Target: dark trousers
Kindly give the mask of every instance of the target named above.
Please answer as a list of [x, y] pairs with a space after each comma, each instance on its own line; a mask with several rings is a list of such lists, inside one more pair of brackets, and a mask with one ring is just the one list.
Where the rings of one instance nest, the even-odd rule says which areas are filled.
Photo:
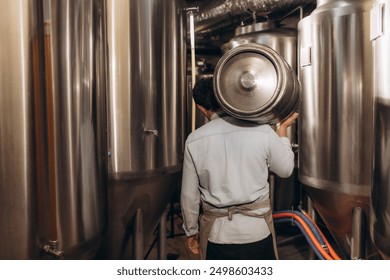
[[270, 234], [268, 237], [260, 241], [251, 243], [241, 244], [219, 244], [208, 242], [207, 248], [206, 259], [209, 260], [276, 260], [274, 252], [272, 236]]

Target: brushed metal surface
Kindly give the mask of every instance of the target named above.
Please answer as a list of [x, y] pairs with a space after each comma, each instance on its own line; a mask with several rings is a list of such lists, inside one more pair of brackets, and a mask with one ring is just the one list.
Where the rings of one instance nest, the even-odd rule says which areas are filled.
[[255, 43], [268, 46], [280, 54], [287, 63], [291, 66], [294, 71], [296, 71], [297, 57], [297, 30], [294, 28], [280, 26], [282, 25], [276, 21], [266, 21], [236, 28], [234, 37], [220, 47], [223, 53], [224, 53], [233, 48], [248, 43]]
[[[133, 249], [131, 239], [135, 238], [131, 230], [134, 225], [134, 214], [138, 209], [142, 210], [144, 218], [142, 228], [145, 243], [149, 242], [175, 190], [179, 188], [186, 128], [186, 42], [184, 2], [180, 0], [136, 0], [132, 1], [116, 0], [105, 0], [105, 4], [107, 64], [107, 143], [109, 156], [107, 161], [109, 181], [108, 188], [108, 233], [99, 255], [101, 258], [118, 259], [139, 257], [142, 244]], [[138, 251], [137, 256], [133, 255], [136, 248]]]
[[39, 169], [35, 144], [36, 139], [40, 139], [35, 129], [39, 122], [39, 112], [34, 113], [34, 98], [40, 99], [42, 76], [39, 72], [34, 75], [34, 71], [39, 70], [43, 58], [39, 50], [38, 42], [39, 38], [38, 29], [38, 11], [37, 6], [40, 1], [18, 1], [6, 0], [1, 3], [2, 7], [0, 13], [0, 35], [1, 39], [0, 54], [0, 59], [2, 66], [0, 70], [0, 216], [0, 259], [24, 259], [37, 258], [38, 252], [36, 243], [37, 235], [37, 206], [35, 202], [38, 185], [37, 169]]
[[110, 174], [119, 174], [125, 172], [142, 172], [181, 164], [185, 120], [183, 116], [185, 105], [184, 95], [185, 87], [185, 48], [183, 44], [184, 35], [182, 19], [185, 14], [180, 9], [180, 1], [149, 1], [121, 1], [106, 1], [107, 13], [108, 86], [108, 148], [110, 155], [108, 166]]
[[389, 50], [390, 44], [390, 2], [383, 0], [375, 0], [373, 6], [371, 14], [371, 36], [373, 48], [373, 79], [374, 103], [374, 113], [375, 147], [374, 151], [373, 184], [371, 193], [370, 230], [371, 237], [374, 243], [384, 258], [390, 259], [390, 174], [390, 126], [389, 122], [390, 118], [390, 88], [389, 84], [390, 62]]
[[239, 53], [227, 61], [224, 65], [223, 69], [220, 70], [220, 86], [219, 91], [223, 93], [221, 102], [231, 110], [237, 108], [249, 113], [263, 108], [273, 96], [277, 88], [277, 73], [271, 60], [265, 56], [260, 54], [252, 53], [249, 51], [247, 52]]
[[[5, 225], [1, 230], [0, 258], [23, 259], [31, 259], [62, 256], [66, 258], [91, 258], [99, 243], [104, 228], [103, 185], [102, 139], [97, 136], [103, 134], [101, 116], [101, 88], [102, 80], [98, 75], [102, 49], [98, 44], [102, 21], [98, 19], [100, 1], [48, 1], [5, 1], [1, 14], [1, 35], [2, 39], [1, 60], [5, 66], [1, 71], [1, 102], [0, 125], [1, 173], [0, 177], [1, 221]], [[42, 248], [49, 244], [56, 244], [53, 256], [43, 255]]]
[[297, 109], [299, 101], [300, 85], [295, 73], [286, 61], [274, 50], [268, 46], [252, 43], [248, 43], [231, 49], [222, 56], [217, 63], [214, 75], [214, 91], [218, 102], [223, 110], [234, 117], [260, 123], [276, 124], [286, 118]]
[[[373, 112], [372, 89], [372, 67], [370, 33], [370, 10], [372, 1], [320, 1], [312, 14], [299, 22], [298, 28], [299, 76], [303, 89], [300, 109], [299, 124], [299, 180], [306, 186], [321, 216], [330, 228], [343, 249], [346, 256], [350, 256], [351, 213], [353, 208], [362, 204], [366, 215], [371, 188], [372, 168], [373, 133], [372, 116]], [[338, 205], [330, 203], [340, 198]]]
[[49, 160], [48, 172], [49, 180], [49, 188], [45, 191], [50, 194], [45, 210], [50, 212], [50, 231], [45, 233], [45, 237], [59, 241], [59, 249], [64, 252], [64, 258], [91, 258], [96, 250], [105, 228], [104, 197], [103, 189], [104, 179], [102, 148], [102, 139], [104, 131], [101, 126], [104, 115], [100, 114], [103, 101], [101, 84], [104, 78], [99, 67], [101, 63], [102, 41], [101, 36], [102, 24], [101, 11], [103, 2], [90, 0], [64, 1], [51, 0], [46, 2], [45, 17], [45, 32], [47, 116]]

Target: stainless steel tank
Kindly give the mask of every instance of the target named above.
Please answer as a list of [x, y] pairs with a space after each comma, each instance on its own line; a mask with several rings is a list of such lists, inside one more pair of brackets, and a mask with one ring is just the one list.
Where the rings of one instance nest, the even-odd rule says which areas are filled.
[[[38, 258], [39, 250], [36, 243], [37, 237], [38, 205], [36, 204], [38, 184], [42, 183], [42, 176], [37, 177], [37, 171], [40, 167], [42, 157], [36, 153], [36, 140], [41, 139], [44, 134], [36, 131], [36, 126], [41, 124], [40, 120], [41, 112], [34, 112], [34, 100], [42, 100], [43, 76], [41, 71], [43, 63], [42, 46], [38, 44], [40, 35], [38, 26], [39, 18], [37, 6], [41, 1], [19, 1], [7, 0], [2, 2], [2, 8], [0, 12], [0, 35], [1, 39], [0, 56], [0, 61], [2, 65], [0, 69], [0, 217], [0, 259], [29, 259]], [[44, 142], [39, 148], [44, 149]]]
[[226, 43], [222, 45], [221, 49], [224, 54], [229, 50], [244, 44], [253, 43], [265, 45], [273, 49], [284, 58], [294, 71], [296, 71], [297, 57], [296, 53], [297, 35], [297, 31], [295, 28], [282, 26], [282, 24], [276, 20], [268, 21], [241, 26], [235, 29], [234, 36]]
[[160, 220], [174, 192], [181, 183], [182, 154], [185, 137], [186, 79], [186, 43], [184, 2], [179, 0], [105, 0], [107, 67], [108, 128], [107, 133], [108, 157], [107, 161], [109, 177], [108, 194], [108, 234], [101, 253], [102, 257], [115, 259], [130, 258], [143, 258], [147, 244]]
[[[71, 259], [80, 258], [88, 259], [94, 257], [102, 239], [106, 225], [105, 216], [105, 175], [103, 163], [104, 111], [104, 80], [102, 63], [104, 63], [102, 33], [102, 1], [86, 0], [45, 0], [45, 43], [46, 85], [46, 101], [48, 149], [48, 188], [44, 190], [45, 194], [45, 200], [39, 202], [49, 221], [48, 227], [42, 234], [43, 240], [59, 241], [55, 250], [63, 252], [62, 257]], [[49, 253], [54, 248], [46, 247]]]
[[233, 117], [259, 123], [277, 124], [286, 118], [297, 109], [299, 102], [300, 85], [295, 73], [285, 60], [274, 50], [268, 46], [253, 43], [249, 43], [231, 49], [220, 58], [216, 66], [214, 74], [214, 90], [216, 98], [222, 109]]
[[374, 153], [373, 183], [371, 194], [370, 231], [371, 237], [376, 247], [380, 252], [383, 258], [390, 259], [390, 245], [389, 241], [390, 237], [390, 179], [389, 175], [390, 151], [390, 126], [389, 122], [390, 118], [390, 88], [389, 84], [390, 62], [390, 58], [388, 54], [390, 47], [390, 2], [383, 0], [375, 0], [373, 6], [371, 14], [371, 37], [373, 48], [373, 75], [374, 113], [375, 146]]
[[[290, 66], [296, 73], [297, 69], [297, 28], [284, 26], [281, 22], [274, 20], [267, 20], [269, 21], [240, 26], [235, 29], [234, 36], [220, 48], [224, 54], [231, 49], [249, 43], [254, 43], [268, 46], [277, 52]], [[274, 211], [291, 209], [291, 207], [298, 208], [301, 197], [300, 184], [298, 180], [297, 169], [297, 165], [292, 175], [288, 178], [280, 178], [271, 174], [270, 180], [271, 194], [273, 209]], [[287, 131], [288, 137], [293, 144], [298, 143], [297, 134], [297, 125], [293, 124]]]
[[98, 67], [102, 61], [101, 34], [100, 1], [48, 1], [2, 1], [0, 32], [2, 40], [0, 58], [2, 65], [0, 76], [1, 101], [0, 120], [0, 221], [2, 225], [0, 233], [0, 259], [81, 258], [92, 258], [96, 252], [104, 232], [104, 215], [102, 141], [99, 135], [103, 135], [101, 105], [104, 101]]
[[[365, 228], [361, 231], [366, 232], [367, 223], [363, 221], [367, 218], [368, 212], [372, 173], [373, 128], [372, 124], [373, 104], [371, 71], [372, 67], [370, 33], [370, 12], [372, 1], [368, 0], [362, 1], [351, 0], [347, 1], [323, 0], [317, 2], [317, 7], [311, 15], [300, 21], [298, 26], [299, 76], [303, 88], [299, 122], [299, 179], [305, 186], [317, 210], [342, 250], [345, 258], [367, 258], [370, 252], [364, 252], [365, 244], [353, 245], [360, 233], [353, 230], [360, 227], [352, 221], [361, 221]], [[364, 217], [353, 217], [359, 213]]]

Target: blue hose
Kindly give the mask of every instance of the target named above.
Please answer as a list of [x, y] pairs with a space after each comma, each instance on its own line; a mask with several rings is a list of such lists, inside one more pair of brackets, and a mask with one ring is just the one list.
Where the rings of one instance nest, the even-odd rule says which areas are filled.
[[323, 248], [327, 248], [326, 244], [322, 236], [318, 230], [318, 229], [308, 217], [301, 212], [299, 211], [291, 211], [285, 210], [287, 211], [283, 211], [275, 212], [276, 213], [293, 213], [298, 215], [299, 217], [303, 219], [315, 236]]
[[[315, 253], [320, 260], [326, 260], [315, 246], [313, 242], [307, 234], [307, 233], [302, 226], [296, 219], [290, 218], [277, 218], [279, 219], [274, 219], [274, 222], [277, 223], [289, 223], [292, 221], [301, 231], [309, 244], [312, 248]], [[288, 212], [291, 213], [291, 212], [292, 211]]]

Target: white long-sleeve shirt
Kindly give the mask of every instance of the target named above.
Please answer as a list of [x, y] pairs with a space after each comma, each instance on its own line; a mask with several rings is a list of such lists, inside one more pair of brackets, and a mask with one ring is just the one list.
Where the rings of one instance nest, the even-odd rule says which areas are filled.
[[[265, 198], [269, 196], [268, 174], [269, 170], [283, 178], [291, 175], [294, 167], [294, 156], [289, 139], [285, 137], [279, 137], [269, 125], [261, 125], [239, 120], [222, 113], [211, 115], [211, 121], [191, 133], [186, 140], [184, 157], [181, 196], [181, 204], [183, 219], [183, 227], [187, 236], [198, 233], [199, 206], [201, 200], [206, 202], [216, 207], [224, 207], [252, 202], [260, 198]], [[269, 230], [264, 219], [235, 214], [230, 222], [227, 217], [219, 218], [215, 221], [210, 232], [209, 241], [222, 244], [237, 244], [248, 243], [262, 240], [270, 234]], [[259, 209], [257, 213], [263, 213], [270, 209]]]

